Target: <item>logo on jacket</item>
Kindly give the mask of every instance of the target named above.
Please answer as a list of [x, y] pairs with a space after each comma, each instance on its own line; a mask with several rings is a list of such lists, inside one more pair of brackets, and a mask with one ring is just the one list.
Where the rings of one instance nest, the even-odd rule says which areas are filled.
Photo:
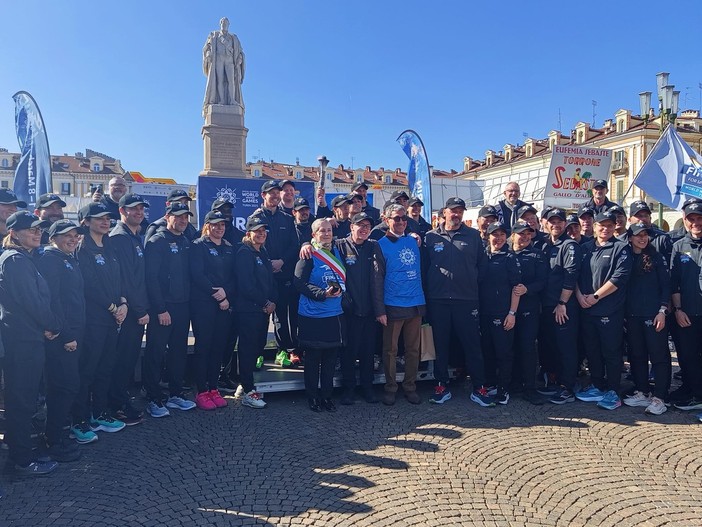
[[135, 246], [136, 253], [138, 257], [143, 257], [143, 252], [140, 246], [138, 245]]
[[102, 254], [99, 253], [95, 255], [95, 262], [99, 265], [105, 265], [106, 263], [106, 261]]
[[602, 317], [600, 320], [601, 324], [605, 325], [609, 323], [610, 321], [608, 317]]
[[263, 264], [263, 262], [261, 258], [257, 256], [255, 259], [257, 265], [262, 266]]
[[179, 251], [178, 244], [175, 242], [171, 242], [170, 244], [169, 242], [170, 249], [173, 254], [177, 254]]
[[348, 265], [353, 265], [356, 263], [357, 259], [355, 255], [351, 254], [347, 254], [345, 259], [345, 263]]
[[691, 253], [689, 252], [685, 253], [680, 255], [680, 259], [681, 263], [689, 263], [691, 260]]
[[493, 325], [497, 327], [502, 325], [502, 320], [498, 318], [499, 319], [493, 319], [493, 322], [492, 320]]
[[646, 320], [644, 322], [646, 326], [651, 327], [654, 325], [654, 321], [650, 319]]
[[411, 248], [405, 248], [400, 251], [399, 256], [400, 260], [403, 265], [412, 265], [416, 263], [416, 257]]
[[72, 265], [68, 260], [64, 260], [64, 264], [67, 270], [73, 270], [74, 269]]
[[434, 245], [434, 251], [436, 252], [440, 252], [444, 250], [444, 243], [442, 242], [436, 242]]
[[471, 315], [475, 318], [477, 318], [479, 314], [479, 310], [477, 309], [475, 309], [471, 311]]
[[216, 249], [215, 248], [211, 248], [210, 247], [209, 252], [212, 256], [218, 256], [218, 253]]

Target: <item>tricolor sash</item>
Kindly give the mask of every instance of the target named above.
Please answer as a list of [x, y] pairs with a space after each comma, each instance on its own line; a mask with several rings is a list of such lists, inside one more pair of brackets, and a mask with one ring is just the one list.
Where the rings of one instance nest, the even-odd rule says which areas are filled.
[[321, 248], [316, 248], [312, 254], [312, 256], [329, 267], [339, 278], [341, 282], [346, 283], [346, 274], [345, 267], [338, 257], [328, 250]]

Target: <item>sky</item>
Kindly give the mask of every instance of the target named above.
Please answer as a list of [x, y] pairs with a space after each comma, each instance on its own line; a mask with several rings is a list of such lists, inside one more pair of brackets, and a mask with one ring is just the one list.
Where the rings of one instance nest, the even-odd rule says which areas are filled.
[[52, 155], [72, 154], [89, 148], [120, 159], [125, 170], [138, 170], [148, 177], [170, 177], [181, 183], [195, 183], [203, 165], [201, 109], [206, 80], [202, 70], [202, 48], [209, 32], [219, 28], [219, 18], [227, 16], [245, 51], [247, 68], [242, 89], [246, 109], [247, 161], [262, 160], [316, 166], [318, 155], [325, 154], [333, 166], [407, 168], [408, 161], [395, 140], [404, 129], [414, 129], [423, 138], [430, 164], [439, 169], [461, 171], [463, 157], [483, 158], [486, 150], [501, 150], [506, 143], [524, 143], [525, 136], [544, 139], [553, 128], [568, 134], [578, 121], [592, 122], [594, 99], [597, 127], [622, 107], [639, 114], [638, 92], [656, 90], [655, 73], [667, 70], [680, 95], [681, 108], [699, 109], [702, 75], [697, 24], [702, 17], [702, 1], [680, 0], [673, 3], [662, 24], [660, 2], [640, 0], [569, 2], [562, 1], [356, 0], [351, 2], [312, 0], [147, 0], [118, 2], [25, 0], [4, 3], [0, 48], [3, 52], [0, 79], [0, 146], [17, 153], [12, 94], [23, 89], [33, 95], [43, 114]]

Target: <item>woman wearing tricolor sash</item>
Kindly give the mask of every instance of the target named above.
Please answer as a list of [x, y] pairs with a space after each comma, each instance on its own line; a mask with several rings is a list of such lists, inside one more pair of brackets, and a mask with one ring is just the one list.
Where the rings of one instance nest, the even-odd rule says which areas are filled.
[[337, 250], [332, 246], [333, 234], [331, 223], [325, 219], [319, 219], [312, 223], [312, 244], [314, 250], [310, 259], [298, 261], [295, 269], [294, 284], [300, 294], [299, 306], [298, 339], [305, 353], [304, 377], [309, 406], [312, 411], [319, 412], [323, 409], [331, 412], [336, 411], [332, 398], [334, 372], [338, 350], [345, 343], [345, 330], [343, 312], [341, 301], [346, 285], [346, 271]]

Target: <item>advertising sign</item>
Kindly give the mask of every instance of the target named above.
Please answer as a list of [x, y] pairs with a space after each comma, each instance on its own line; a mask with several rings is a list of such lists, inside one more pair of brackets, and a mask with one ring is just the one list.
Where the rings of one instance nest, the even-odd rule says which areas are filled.
[[570, 209], [576, 209], [592, 197], [591, 182], [598, 179], [609, 180], [610, 169], [612, 158], [612, 150], [571, 145], [555, 145], [552, 154], [545, 190], [544, 201], [545, 205]]
[[176, 189], [181, 189], [188, 193], [192, 196], [190, 185], [184, 184], [176, 184], [172, 185], [141, 183], [133, 183], [129, 191], [140, 195], [148, 202], [149, 207], [144, 210], [147, 222], [152, 223], [165, 215], [165, 202], [170, 192]]

